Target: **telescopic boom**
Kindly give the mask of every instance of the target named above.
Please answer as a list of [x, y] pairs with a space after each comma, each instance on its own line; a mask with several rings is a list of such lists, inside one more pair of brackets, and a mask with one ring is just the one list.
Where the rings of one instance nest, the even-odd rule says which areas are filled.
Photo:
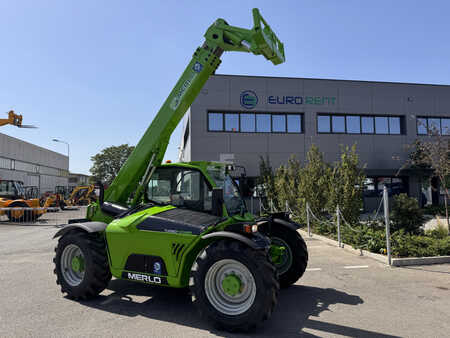
[[[285, 62], [284, 49], [283, 45], [260, 14], [256, 7], [253, 11], [254, 25], [252, 29], [247, 29], [231, 26], [223, 19], [218, 19], [209, 27], [204, 36], [206, 40], [201, 47], [197, 48], [190, 62], [163, 105], [110, 186], [105, 192], [105, 201], [119, 204], [126, 206], [132, 193], [135, 191], [132, 205], [138, 203], [152, 173], [152, 169], [161, 164], [172, 133], [210, 76], [214, 73], [221, 62], [220, 57], [224, 51], [250, 52], [256, 55], [262, 55], [276, 65]], [[95, 219], [101, 220], [105, 216], [97, 213]]]

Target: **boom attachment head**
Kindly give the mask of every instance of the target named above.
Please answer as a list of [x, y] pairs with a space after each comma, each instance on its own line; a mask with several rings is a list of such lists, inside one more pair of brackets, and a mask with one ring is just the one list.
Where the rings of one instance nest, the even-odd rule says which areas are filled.
[[23, 119], [22, 115], [15, 114], [13, 110], [12, 110], [8, 112], [8, 118], [6, 119], [0, 119], [0, 126], [7, 125], [9, 124], [12, 125], [16, 126], [20, 128], [38, 128], [32, 125], [23, 125], [22, 122]]
[[218, 19], [214, 24], [210, 26], [205, 35], [206, 43], [211, 47], [217, 46], [224, 51], [235, 51], [250, 52], [256, 55], [262, 55], [276, 65], [285, 62], [284, 45], [277, 37], [265, 20], [262, 17], [258, 9], [254, 7], [253, 12], [254, 25], [251, 30], [228, 25], [226, 21], [222, 19]]

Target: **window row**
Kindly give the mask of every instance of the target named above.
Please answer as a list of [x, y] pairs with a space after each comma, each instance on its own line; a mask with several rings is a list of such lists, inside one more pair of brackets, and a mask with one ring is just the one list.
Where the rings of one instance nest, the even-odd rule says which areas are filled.
[[364, 197], [381, 197], [383, 193], [383, 187], [386, 186], [388, 191], [389, 196], [396, 195], [403, 193], [408, 193], [408, 181], [407, 177], [403, 177], [366, 177], [364, 184]]
[[265, 113], [232, 113], [208, 112], [208, 131], [219, 131], [232, 132], [255, 133], [303, 133], [302, 120], [302, 114]]
[[417, 117], [417, 134], [422, 135], [433, 134], [438, 133], [442, 135], [450, 135], [450, 118], [432, 117]]
[[318, 114], [317, 119], [317, 129], [318, 133], [335, 133], [358, 134], [390, 134], [395, 135], [404, 134], [404, 123], [403, 121], [404, 117], [396, 116], [385, 116], [345, 115], [341, 114], [337, 115], [331, 114]]

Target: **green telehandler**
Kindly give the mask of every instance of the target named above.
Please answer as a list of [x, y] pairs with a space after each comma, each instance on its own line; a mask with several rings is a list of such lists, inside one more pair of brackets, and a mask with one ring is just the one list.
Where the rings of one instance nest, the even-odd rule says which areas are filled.
[[251, 30], [228, 25], [223, 19], [216, 20], [206, 32], [204, 44], [195, 51], [192, 59], [162, 107], [110, 186], [105, 191], [100, 183], [99, 200], [88, 207], [86, 218], [72, 220], [53, 236], [59, 238], [54, 259], [57, 283], [71, 299], [88, 299], [96, 296], [105, 289], [112, 277], [153, 285], [190, 289], [193, 301], [201, 313], [217, 327], [230, 331], [250, 329], [270, 317], [276, 303], [279, 287], [286, 287], [296, 282], [304, 273], [308, 259], [308, 252], [304, 241], [297, 231], [299, 225], [291, 221], [286, 213], [270, 214], [257, 219], [248, 212], [235, 182], [229, 174], [233, 167], [222, 163], [200, 162], [161, 164], [163, 159], [171, 134], [209, 77], [216, 71], [223, 51], [239, 51], [262, 55], [276, 65], [284, 62], [284, 47], [257, 10], [253, 9], [254, 26]]

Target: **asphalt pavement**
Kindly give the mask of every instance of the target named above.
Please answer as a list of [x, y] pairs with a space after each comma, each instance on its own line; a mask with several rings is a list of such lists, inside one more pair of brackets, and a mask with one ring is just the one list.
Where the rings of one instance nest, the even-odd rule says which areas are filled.
[[[58, 229], [53, 225], [46, 224], [32, 225], [8, 224], [0, 223], [0, 337], [46, 336], [61, 337], [113, 336], [196, 337], [216, 336], [293, 337], [297, 336], [326, 337], [346, 336], [359, 337], [448, 337], [450, 330], [450, 264], [396, 268], [386, 266], [367, 257], [357, 256], [313, 238], [307, 238], [310, 260], [306, 273], [296, 284], [280, 292], [278, 305], [271, 319], [249, 334], [232, 334], [215, 330], [208, 322], [199, 317], [191, 303], [190, 295], [186, 291], [151, 286], [113, 279], [106, 290], [97, 298], [90, 301], [76, 302], [64, 297], [55, 282], [52, 260], [56, 243], [51, 237]], [[70, 211], [63, 214], [69, 218], [76, 213]]]

